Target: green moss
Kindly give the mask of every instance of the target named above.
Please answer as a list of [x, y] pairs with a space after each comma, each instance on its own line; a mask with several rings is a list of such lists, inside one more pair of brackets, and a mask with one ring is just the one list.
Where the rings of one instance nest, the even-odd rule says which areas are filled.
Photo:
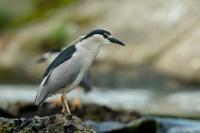
[[1, 7], [0, 9], [0, 32], [7, 26], [8, 26], [11, 21], [12, 15], [8, 12], [10, 11], [3, 10]]
[[11, 124], [7, 123], [3, 124], [0, 126], [0, 133], [12, 133], [13, 128]]
[[1, 67], [0, 70], [0, 83], [6, 84], [9, 83], [13, 83], [11, 84], [16, 83], [14, 84], [21, 83], [19, 84], [24, 83], [29, 83], [34, 82], [35, 78], [34, 80], [34, 77], [28, 77], [30, 76], [26, 74], [23, 69], [19, 68], [16, 66], [12, 68], [6, 67]]
[[[35, 42], [38, 44], [34, 45], [33, 45], [29, 47], [36, 46], [36, 48], [34, 49], [38, 50], [43, 53], [44, 52], [51, 50], [59, 49], [66, 45], [68, 43], [70, 36], [71, 38], [69, 31], [70, 27], [69, 29], [66, 23], [64, 24], [62, 24], [56, 28], [50, 33], [49, 34], [46, 38], [44, 38], [38, 42]], [[30, 48], [30, 52], [33, 51], [34, 48]]]
[[64, 5], [67, 6], [65, 5], [69, 5], [75, 0], [55, 0], [57, 1], [53, 0], [34, 0], [34, 4], [36, 7], [36, 9], [41, 10], [47, 10], [52, 9], [56, 7], [59, 7]]
[[65, 26], [67, 25], [62, 24], [64, 25], [61, 25], [53, 31], [50, 35], [48, 39], [49, 40], [49, 44], [52, 45], [51, 47], [59, 48], [62, 47], [63, 43], [64, 45], [64, 41], [69, 39], [69, 33], [67, 29], [69, 29]]
[[58, 8], [68, 6], [72, 4], [72, 3], [76, 1], [77, 0], [33, 0], [33, 2], [34, 8], [32, 12], [29, 12], [25, 15], [20, 18], [16, 18], [16, 19], [12, 21], [11, 26], [14, 27], [18, 27], [26, 23], [31, 21], [36, 20], [47, 17], [52, 14], [52, 12]]
[[[13, 7], [11, 6], [7, 8], [4, 8], [4, 4], [0, 5], [0, 32], [6, 28], [11, 28], [11, 29], [19, 27], [27, 23], [29, 23], [33, 21], [37, 21], [41, 19], [45, 19], [45, 18], [50, 16], [56, 10], [62, 7], [66, 7], [72, 4], [78, 0], [31, 0], [29, 3], [33, 4], [31, 6], [32, 8], [26, 12], [23, 13], [23, 15], [19, 15], [16, 17], [15, 13], [10, 9], [8, 9]], [[18, 4], [20, 4], [19, 2]], [[23, 8], [22, 6], [21, 8]]]
[[23, 45], [22, 50], [23, 48], [24, 53], [23, 54], [30, 57], [31, 58], [39, 53], [40, 54], [44, 53], [50, 50], [53, 50], [60, 49], [68, 44], [69, 40], [71, 37], [70, 32], [70, 28], [66, 22], [63, 23], [54, 28], [48, 33], [46, 35], [28, 40], [27, 44], [30, 44], [28, 45]]
[[18, 133], [33, 133], [35, 132], [31, 129], [29, 128], [25, 128], [23, 129]]
[[72, 21], [78, 25], [81, 26], [87, 26], [93, 22], [95, 18], [90, 16], [76, 16], [72, 18]]
[[[16, 75], [17, 74], [16, 71], [11, 68], [5, 67], [1, 68], [0, 69], [0, 79], [1, 83], [3, 83], [7, 81], [12, 81], [16, 78], [17, 78]], [[12, 79], [13, 77], [13, 80]]]

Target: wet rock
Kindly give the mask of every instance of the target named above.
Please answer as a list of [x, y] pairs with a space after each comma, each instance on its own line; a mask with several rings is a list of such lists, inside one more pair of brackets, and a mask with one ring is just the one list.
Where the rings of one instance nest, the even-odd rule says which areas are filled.
[[[69, 103], [69, 105], [71, 109], [72, 114], [84, 120], [103, 121], [119, 121], [124, 123], [128, 123], [141, 117], [140, 113], [139, 113], [135, 111], [115, 110], [110, 107], [96, 104], [82, 104], [81, 107], [75, 109], [75, 107], [73, 110], [71, 103]], [[10, 109], [9, 107], [7, 110], [12, 113], [15, 117], [20, 118], [33, 118], [34, 116], [38, 116], [43, 117], [58, 114], [60, 113], [62, 109], [61, 105], [58, 105], [56, 106], [49, 103], [44, 103], [40, 106], [37, 106], [32, 103], [28, 103], [26, 104], [9, 104]], [[0, 117], [5, 117], [7, 116], [0, 115]], [[10, 110], [11, 108], [15, 108], [15, 110]]]
[[[87, 126], [91, 127], [97, 132], [103, 133], [106, 132], [130, 132], [139, 133], [144, 131], [154, 133], [157, 127], [156, 128], [157, 123], [153, 119], [145, 118], [141, 118], [141, 115], [138, 113], [133, 111], [131, 112], [124, 111], [114, 110], [108, 107], [92, 104], [84, 104], [79, 108], [75, 110], [71, 110], [73, 114], [78, 117], [69, 117], [71, 116], [65, 117], [56, 113], [60, 113], [61, 107], [59, 106], [53, 106], [47, 103], [43, 103], [39, 108], [31, 104], [20, 106], [16, 109], [17, 114], [15, 115], [15, 119], [10, 119], [0, 118], [0, 124], [1, 128], [0, 132], [9, 130], [13, 131], [19, 131], [36, 132], [41, 131], [48, 132], [46, 131], [53, 132], [68, 132], [68, 133], [76, 131], [86, 131], [88, 132], [93, 130]], [[33, 117], [38, 114], [41, 117]], [[85, 122], [83, 124], [79, 118]], [[16, 107], [17, 108], [17, 104]]]
[[152, 133], [156, 133], [157, 129], [157, 122], [153, 119], [147, 118], [143, 118], [131, 122], [127, 124], [121, 122], [115, 121], [96, 122], [92, 121], [87, 121], [86, 123], [92, 127], [98, 132], [114, 133], [120, 132], [129, 133], [146, 133], [144, 132]]
[[11, 113], [7, 112], [7, 111], [0, 108], [0, 117], [3, 117], [10, 118], [14, 117]]
[[68, 132], [66, 133], [74, 132], [93, 133], [95, 133], [95, 131], [91, 128], [85, 124], [78, 118], [74, 116], [70, 117], [72, 118], [61, 115], [57, 114], [58, 115], [54, 115], [45, 117], [39, 117], [37, 116], [33, 118], [22, 118], [16, 119], [0, 118], [0, 131], [1, 133], [20, 132], [31, 132], [29, 133], [38, 132], [58, 132], [63, 133]]
[[156, 133], [157, 129], [157, 125], [158, 125], [156, 121], [154, 119], [150, 118], [142, 118], [136, 121], [134, 121], [127, 126], [127, 128], [125, 128], [125, 132], [136, 133], [146, 133], [144, 132], [149, 133]]

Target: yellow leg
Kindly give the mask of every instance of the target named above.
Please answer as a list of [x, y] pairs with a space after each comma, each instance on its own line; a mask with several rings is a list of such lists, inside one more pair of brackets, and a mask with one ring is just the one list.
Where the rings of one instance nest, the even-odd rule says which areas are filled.
[[62, 94], [61, 99], [62, 106], [63, 108], [62, 112], [65, 114], [67, 114], [71, 115], [71, 113], [67, 102], [67, 98], [65, 94]]
[[80, 96], [80, 88], [76, 88], [78, 89], [78, 94], [77, 95], [72, 102], [72, 110], [74, 110], [81, 107]]

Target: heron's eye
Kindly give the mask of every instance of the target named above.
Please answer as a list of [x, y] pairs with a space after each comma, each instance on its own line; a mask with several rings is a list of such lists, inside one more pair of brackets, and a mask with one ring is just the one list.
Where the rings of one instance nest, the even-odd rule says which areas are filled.
[[103, 34], [103, 37], [107, 39], [110, 37], [106, 34]]

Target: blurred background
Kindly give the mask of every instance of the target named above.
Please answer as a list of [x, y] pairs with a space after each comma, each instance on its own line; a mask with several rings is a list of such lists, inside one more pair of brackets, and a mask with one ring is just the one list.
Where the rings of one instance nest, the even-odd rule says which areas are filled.
[[[167, 0], [163, 1], [157, 0], [127, 0], [121, 1], [111, 0], [107, 1], [87, 0], [84, 1], [77, 0], [0, 0], [0, 102], [1, 108], [6, 109], [11, 109], [9, 103], [33, 103], [37, 89], [48, 63], [37, 64], [36, 61], [43, 53], [64, 47], [78, 37], [85, 34], [94, 29], [99, 28], [108, 29], [115, 36], [128, 45], [125, 47], [109, 46], [102, 49], [90, 70], [93, 87], [92, 91], [87, 93], [82, 92], [80, 97], [82, 102], [91, 103], [91, 102], [109, 106], [109, 107], [127, 110], [136, 110], [142, 114], [163, 115], [198, 118], [200, 115], [200, 69], [200, 7], [199, 9], [200, 1], [194, 0]], [[73, 99], [77, 92], [75, 90], [69, 94], [69, 99]]]

